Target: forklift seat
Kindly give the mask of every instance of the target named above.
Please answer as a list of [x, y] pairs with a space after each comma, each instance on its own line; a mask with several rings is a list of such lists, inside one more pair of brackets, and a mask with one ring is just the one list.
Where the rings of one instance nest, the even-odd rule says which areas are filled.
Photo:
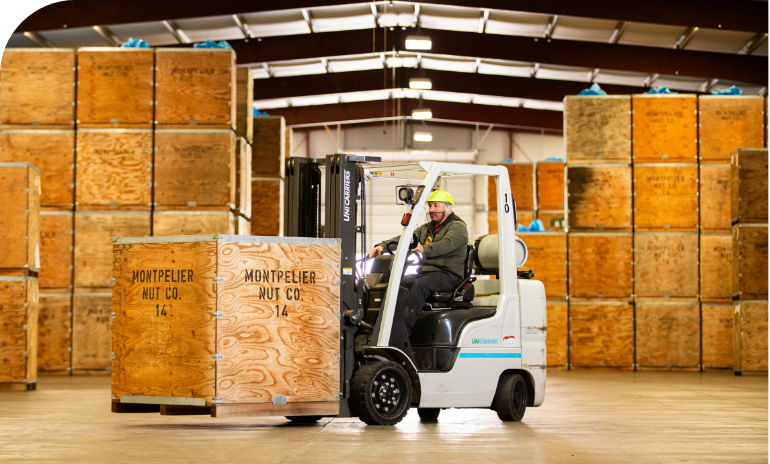
[[476, 277], [472, 276], [474, 253], [474, 247], [468, 243], [464, 271], [464, 279], [453, 291], [447, 292], [434, 292], [428, 296], [426, 303], [426, 309], [465, 309], [472, 308], [472, 301], [474, 297], [474, 288], [472, 284], [476, 281]]

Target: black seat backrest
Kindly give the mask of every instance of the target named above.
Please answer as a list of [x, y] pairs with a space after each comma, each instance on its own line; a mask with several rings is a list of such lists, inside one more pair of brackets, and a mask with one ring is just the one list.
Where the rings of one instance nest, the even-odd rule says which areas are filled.
[[474, 261], [474, 248], [472, 244], [468, 244], [467, 248], [467, 252], [464, 270], [464, 274], [463, 278], [465, 279], [469, 278], [472, 274], [473, 267]]

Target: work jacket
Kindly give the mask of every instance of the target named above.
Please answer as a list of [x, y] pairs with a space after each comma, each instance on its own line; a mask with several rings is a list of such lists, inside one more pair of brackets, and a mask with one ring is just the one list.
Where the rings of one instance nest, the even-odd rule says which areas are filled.
[[[468, 232], [466, 223], [455, 214], [451, 213], [436, 231], [435, 225], [432, 221], [419, 226], [415, 231], [418, 240], [423, 246], [423, 258], [420, 265], [420, 272], [447, 271], [462, 279], [464, 278], [465, 261], [467, 256]], [[392, 241], [399, 241], [400, 235], [382, 242], [377, 245], [386, 250], [385, 244]], [[430, 237], [430, 243], [426, 245]]]

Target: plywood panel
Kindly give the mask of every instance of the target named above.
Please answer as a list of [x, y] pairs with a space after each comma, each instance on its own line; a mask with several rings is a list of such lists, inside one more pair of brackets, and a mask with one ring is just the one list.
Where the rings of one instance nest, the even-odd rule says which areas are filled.
[[288, 158], [292, 156], [293, 152], [293, 131], [291, 128], [287, 128], [284, 132], [284, 140], [285, 148], [284, 146], [285, 157]]
[[37, 323], [39, 299], [37, 278], [32, 277], [0, 277], [0, 338], [0, 383], [15, 383], [37, 378]]
[[633, 369], [634, 359], [634, 309], [631, 303], [616, 303], [606, 302], [597, 304], [591, 303], [570, 303], [569, 307], [570, 327], [570, 367], [574, 368], [597, 367], [602, 368]]
[[700, 227], [703, 232], [725, 232], [729, 230], [731, 223], [731, 176], [729, 164], [709, 165], [701, 164], [700, 169]]
[[242, 137], [236, 138], [236, 164], [237, 168], [236, 177], [237, 181], [236, 204], [236, 209], [242, 214], [249, 217], [251, 213], [251, 202], [252, 192], [251, 187], [252, 155], [251, 145]]
[[40, 296], [40, 307], [38, 319], [38, 367], [40, 371], [66, 371], [70, 370], [71, 326], [72, 298], [68, 288], [63, 289], [42, 289]]
[[102, 370], [109, 369], [111, 365], [111, 332], [112, 294], [109, 288], [105, 288], [87, 292], [83, 292], [76, 289], [73, 298], [72, 366], [73, 370]]
[[569, 228], [583, 230], [589, 229], [600, 230], [631, 230], [632, 224], [632, 171], [630, 166], [569, 166], [568, 171], [568, 215], [567, 219]]
[[237, 221], [237, 229], [236, 233], [239, 235], [251, 235], [251, 226], [250, 219], [246, 218], [242, 216], [238, 216]]
[[58, 124], [73, 126], [75, 119], [75, 51], [71, 49], [8, 49], [3, 52], [0, 76], [0, 124]]
[[636, 303], [636, 312], [637, 335], [636, 340], [637, 363], [639, 367], [668, 368], [691, 368], [700, 366], [700, 309], [698, 303]]
[[78, 152], [76, 198], [78, 205], [112, 206], [149, 206], [152, 198], [152, 159], [153, 137], [152, 130], [138, 129], [126, 129], [94, 130], [78, 130], [77, 135]]
[[567, 96], [565, 99], [564, 126], [567, 160], [568, 164], [609, 163], [631, 163], [631, 96]]
[[768, 223], [768, 149], [742, 149], [734, 152], [731, 157], [731, 208], [732, 222], [751, 223]]
[[759, 224], [739, 224], [732, 227], [732, 264], [733, 268], [732, 275], [732, 294], [743, 299], [766, 299], [768, 294], [768, 226]]
[[698, 231], [698, 165], [668, 165], [656, 164], [652, 165], [634, 164], [634, 220], [635, 230], [639, 232], [667, 230], [674, 231]]
[[633, 236], [629, 233], [625, 234], [571, 233], [569, 237], [569, 289], [570, 297], [596, 298], [630, 298], [633, 293], [633, 275], [634, 271], [633, 260]]
[[0, 241], [3, 245], [3, 253], [0, 253], [0, 268], [27, 268], [36, 270], [40, 268], [39, 240], [40, 242], [39, 205], [41, 184], [39, 171], [27, 163], [0, 163]]
[[283, 177], [285, 168], [284, 163], [285, 154], [284, 150], [285, 146], [284, 141], [285, 121], [283, 117], [253, 117], [254, 131], [254, 140], [252, 146], [252, 176], [263, 177]]
[[563, 232], [566, 226], [566, 214], [564, 210], [556, 211], [539, 211], [537, 213], [537, 218], [541, 220], [546, 231]]
[[279, 179], [271, 180], [265, 179], [263, 180], [252, 180], [252, 201], [251, 230], [253, 235], [264, 236], [277, 236], [281, 234], [282, 229], [283, 207], [283, 181]]
[[702, 298], [730, 298], [732, 287], [732, 236], [728, 234], [701, 234], [700, 239], [700, 271], [701, 287], [700, 294]]
[[41, 232], [40, 253], [41, 269], [39, 275], [39, 280], [41, 288], [64, 288], [72, 285], [73, 250], [74, 244], [74, 213], [67, 211], [55, 212], [43, 211], [40, 216]]
[[544, 283], [546, 296], [566, 297], [567, 293], [567, 237], [565, 233], [543, 233], [539, 232], [525, 233], [521, 232], [516, 235], [526, 243], [528, 250], [528, 258], [521, 270], [533, 270], [534, 278]]
[[568, 331], [567, 327], [568, 311], [568, 306], [566, 302], [558, 302], [547, 301], [547, 332], [546, 341], [547, 367], [558, 367], [567, 366], [568, 360], [567, 354], [568, 350]]
[[71, 130], [8, 130], [0, 132], [0, 162], [28, 162], [40, 169], [41, 175], [41, 206], [54, 206], [71, 207], [74, 203], [74, 194], [75, 132]]
[[736, 372], [753, 371], [768, 372], [768, 301], [744, 301], [738, 300], [735, 302], [734, 315], [734, 368]]
[[82, 48], [78, 50], [77, 123], [134, 124], [151, 124], [153, 120], [154, 80], [154, 65], [155, 51], [151, 49], [123, 48]]
[[700, 153], [701, 163], [710, 162], [724, 163], [729, 160], [730, 154], [738, 148], [762, 148], [764, 144], [764, 98], [760, 96], [719, 96], [699, 95]]
[[[511, 193], [518, 209], [530, 210], [534, 208], [535, 203], [534, 174], [534, 165], [530, 163], [505, 163], [498, 166], [505, 166], [508, 172]], [[487, 184], [488, 186], [488, 203], [490, 211], [496, 211], [497, 204], [496, 183], [490, 179]]]
[[565, 201], [565, 191], [564, 187], [565, 175], [565, 164], [562, 162], [541, 162], [537, 164], [537, 198], [538, 208], [544, 210], [553, 210], [564, 209]]
[[[515, 226], [518, 228], [519, 225], [523, 225], [524, 227], [528, 227], [534, 219], [534, 211], [517, 211]], [[488, 233], [493, 234], [498, 234], [498, 222], [497, 212], [488, 212]]]
[[697, 140], [698, 136], [697, 125], [697, 101], [695, 95], [678, 94], [680, 95], [634, 95], [632, 103], [633, 107], [633, 155], [634, 163], [666, 162], [681, 163], [695, 163], [697, 159]]
[[249, 68], [243, 67], [236, 68], [236, 135], [240, 137], [245, 137], [250, 143], [253, 139], [253, 134], [254, 130], [253, 121], [253, 89], [254, 81], [251, 76]]
[[698, 295], [698, 235], [694, 233], [676, 233], [646, 234], [635, 234], [635, 294], [640, 297], [694, 297]]
[[733, 317], [734, 309], [731, 303], [722, 304], [710, 303], [703, 303], [701, 307], [702, 329], [702, 360], [703, 368], [733, 368], [733, 328], [734, 324]]
[[218, 211], [207, 212], [203, 211], [194, 212], [190, 211], [174, 211], [170, 212], [155, 212], [153, 215], [153, 236], [197, 235], [218, 234], [234, 234], [235, 219], [232, 212]]

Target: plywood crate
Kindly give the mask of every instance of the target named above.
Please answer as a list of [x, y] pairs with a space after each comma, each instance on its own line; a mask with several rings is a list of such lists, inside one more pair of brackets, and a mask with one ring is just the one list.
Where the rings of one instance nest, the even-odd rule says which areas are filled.
[[731, 225], [731, 173], [729, 164], [717, 164], [711, 165], [701, 164], [699, 168], [700, 176], [699, 188], [700, 204], [700, 227], [702, 232], [728, 232]]
[[768, 369], [768, 300], [735, 300], [734, 305], [733, 367], [736, 374], [756, 374], [767, 375]]
[[639, 369], [669, 369], [700, 370], [700, 308], [698, 302], [636, 302], [636, 353], [637, 365]]
[[700, 95], [699, 100], [699, 132], [700, 140], [699, 159], [701, 163], [724, 163], [728, 161], [731, 153], [738, 148], [764, 148], [764, 98], [760, 96], [722, 96]]
[[[301, 414], [309, 408], [325, 408], [321, 415], [338, 414], [339, 374], [340, 248], [338, 239], [248, 237], [219, 235], [177, 238], [119, 239], [115, 245], [113, 304], [113, 364], [112, 387], [113, 401], [214, 406], [212, 415], [265, 414], [286, 415]], [[285, 395], [288, 404], [274, 407], [273, 402], [278, 395]]]
[[154, 70], [155, 58], [155, 49], [112, 47], [98, 48], [94, 47], [78, 48], [77, 124], [107, 124], [112, 125], [149, 124], [153, 123], [155, 74]]
[[545, 211], [537, 210], [537, 219], [541, 220], [546, 231], [561, 232], [565, 230], [566, 224], [566, 214], [565, 210], [551, 211]]
[[698, 164], [635, 164], [633, 169], [634, 207], [634, 227], [636, 232], [653, 231], [692, 231], [697, 232], [699, 224], [698, 203]]
[[528, 250], [528, 258], [521, 270], [533, 270], [535, 279], [544, 283], [546, 296], [553, 297], [567, 298], [567, 233], [539, 232], [518, 232], [517, 236], [526, 243]]
[[731, 156], [731, 214], [733, 223], [768, 223], [768, 149], [738, 149]]
[[235, 144], [236, 152], [236, 165], [237, 169], [236, 176], [237, 181], [236, 200], [235, 208], [240, 214], [248, 216], [251, 214], [251, 200], [252, 192], [251, 188], [252, 154], [252, 149], [250, 144], [242, 137], [238, 137]]
[[232, 49], [190, 48], [157, 48], [156, 53], [156, 85], [155, 98], [156, 104], [155, 123], [162, 125], [210, 125], [229, 128], [236, 123], [236, 80], [235, 53]]
[[37, 365], [39, 292], [37, 278], [24, 276], [0, 276], [0, 342], [0, 391], [17, 390], [35, 390], [37, 377]]
[[41, 182], [39, 169], [28, 163], [0, 163], [0, 241], [4, 250], [0, 255], [0, 268], [23, 268], [35, 271], [40, 269], [40, 204]]
[[723, 301], [730, 298], [732, 293], [732, 234], [701, 234], [700, 239], [700, 295], [702, 301]]
[[600, 368], [618, 370], [634, 370], [634, 308], [632, 303], [621, 301], [609, 301], [605, 302], [569, 302], [569, 355], [570, 369]]
[[134, 237], [149, 236], [151, 228], [150, 212], [127, 212], [107, 211], [93, 212], [77, 211], [75, 215], [75, 247], [74, 258], [75, 262], [74, 277], [74, 285], [80, 287], [108, 287], [112, 285], [112, 257], [113, 237]]
[[622, 298], [631, 298], [633, 294], [634, 265], [633, 244], [633, 237], [631, 233], [570, 233], [568, 237], [569, 259], [569, 288], [570, 298], [576, 297], [583, 298], [605, 298], [610, 300]]
[[38, 321], [38, 370], [41, 375], [69, 375], [71, 371], [72, 296], [70, 288], [41, 288]]
[[[535, 183], [534, 164], [528, 163], [505, 163], [497, 165], [506, 167], [508, 173], [511, 191], [517, 209], [528, 210], [533, 210], [535, 207], [535, 191], [534, 187]], [[496, 211], [497, 205], [496, 182], [490, 179], [488, 182], [488, 203], [490, 211]]]
[[74, 238], [74, 213], [70, 211], [41, 211], [40, 218], [41, 238], [40, 243], [40, 256], [41, 268], [39, 274], [39, 281], [41, 288], [68, 288], [72, 286]]
[[155, 130], [155, 148], [154, 201], [156, 205], [189, 206], [225, 206], [232, 207], [235, 203], [236, 180], [235, 175], [235, 137], [231, 130], [177, 130]]
[[568, 366], [568, 305], [566, 301], [552, 301], [548, 300], [546, 304], [547, 308], [547, 325], [546, 346], [547, 368], [563, 368]]
[[[518, 210], [517, 213], [515, 225], [518, 229], [519, 224], [528, 227], [535, 218], [535, 211], [524, 211]], [[498, 228], [497, 215], [497, 211], [493, 212], [488, 212], [488, 233], [493, 234], [497, 234]]]
[[236, 222], [234, 214], [229, 211], [157, 211], [153, 213], [153, 236], [203, 235], [206, 234], [234, 234]]
[[76, 206], [115, 207], [142, 207], [149, 210], [152, 202], [152, 194], [153, 134], [151, 129], [78, 129], [77, 134], [78, 156], [77, 161]]
[[253, 118], [254, 130], [254, 140], [252, 144], [252, 177], [283, 177], [285, 172], [285, 143], [284, 139], [285, 125], [285, 120], [282, 116], [276, 117], [265, 117], [262, 116]]
[[237, 235], [252, 235], [251, 230], [251, 223], [250, 219], [242, 216], [238, 216], [236, 223], [237, 230], [236, 231]]
[[288, 158], [292, 156], [293, 152], [293, 130], [290, 128], [288, 126], [284, 132], [284, 138], [285, 148], [284, 146], [285, 157]]
[[732, 227], [732, 296], [744, 299], [766, 299], [768, 295], [768, 224], [739, 224]]
[[72, 300], [72, 370], [74, 374], [108, 374], [111, 369], [112, 355], [111, 351], [112, 293], [110, 288], [96, 288], [82, 289], [76, 288]]
[[632, 170], [631, 166], [609, 165], [607, 166], [569, 166], [567, 170], [567, 184], [568, 196], [567, 225], [570, 230], [615, 230], [632, 231]]
[[703, 369], [725, 369], [733, 367], [733, 346], [734, 308], [732, 303], [701, 303], [702, 345], [702, 361]]
[[697, 99], [695, 95], [679, 94], [667, 95], [663, 94], [649, 95], [633, 95], [633, 157], [634, 163], [658, 163], [662, 162], [681, 163], [696, 163], [698, 151], [698, 128]]
[[561, 161], [546, 161], [544, 162], [538, 162], [536, 166], [537, 186], [537, 200], [538, 208], [544, 210], [563, 210], [565, 207], [565, 164]]
[[631, 163], [631, 96], [625, 96], [565, 96], [564, 127], [567, 160], [568, 164], [613, 163]]
[[634, 238], [635, 262], [635, 296], [640, 297], [697, 297], [699, 292], [698, 239], [698, 233], [635, 233]]
[[40, 205], [45, 206], [70, 207], [74, 204], [75, 130], [62, 130], [30, 129], [24, 129], [4, 130], [0, 131], [0, 162], [27, 162], [37, 167], [41, 173], [41, 192]]
[[0, 73], [0, 124], [5, 125], [51, 124], [73, 127], [75, 120], [75, 49], [42, 48], [20, 49], [8, 48], [3, 52]]
[[253, 121], [253, 99], [254, 81], [251, 75], [250, 69], [246, 67], [237, 67], [236, 72], [236, 135], [245, 138], [252, 143], [254, 130]]
[[283, 233], [284, 188], [283, 179], [252, 178], [252, 195], [251, 230], [253, 235], [268, 236], [277, 236]]

